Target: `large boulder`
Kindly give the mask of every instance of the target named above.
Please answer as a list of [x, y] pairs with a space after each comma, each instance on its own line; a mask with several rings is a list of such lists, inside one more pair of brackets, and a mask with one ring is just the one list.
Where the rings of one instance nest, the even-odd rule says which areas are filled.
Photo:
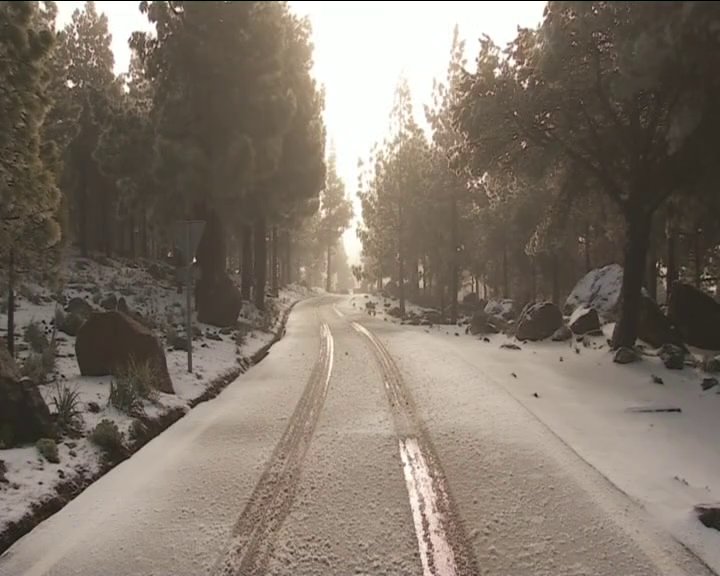
[[468, 332], [473, 335], [495, 334], [499, 332], [499, 330], [495, 323], [484, 311], [479, 310], [474, 313], [472, 318], [468, 327]]
[[597, 311], [593, 308], [588, 308], [580, 306], [572, 314], [569, 321], [569, 326], [574, 334], [582, 335], [599, 331], [600, 329], [600, 320]]
[[484, 311], [487, 315], [499, 317], [505, 320], [514, 320], [517, 316], [517, 314], [513, 299], [503, 299], [501, 300], [492, 300], [488, 301], [484, 309]]
[[668, 315], [675, 324], [687, 344], [710, 350], [720, 350], [720, 304], [711, 297], [700, 290], [688, 284], [676, 283], [672, 289], [668, 310]]
[[518, 322], [516, 336], [520, 340], [529, 340], [533, 341], [542, 340], [551, 337], [563, 324], [563, 318], [562, 314], [557, 306], [550, 302], [540, 302], [538, 303], [528, 304], [523, 311]]
[[86, 319], [92, 314], [93, 310], [92, 305], [82, 298], [78, 297], [73, 297], [68, 303], [65, 310], [68, 314], [72, 314], [80, 317], [81, 318]]
[[0, 339], [0, 448], [8, 448], [19, 444], [33, 443], [39, 439], [53, 435], [53, 427], [50, 412], [36, 385], [27, 378], [20, 379], [14, 362], [7, 349], [6, 343]]
[[104, 376], [121, 372], [132, 360], [143, 363], [147, 362], [153, 367], [157, 374], [156, 388], [162, 392], [173, 393], [172, 382], [169, 375], [164, 351], [159, 341], [150, 330], [132, 318], [118, 311], [94, 312], [80, 329], [76, 339], [75, 350], [81, 374], [85, 376]]
[[591, 270], [576, 284], [566, 301], [565, 308], [567, 313], [571, 315], [578, 307], [592, 308], [602, 317], [610, 320], [617, 319], [623, 275], [623, 268], [617, 264], [611, 264], [600, 268]]
[[662, 311], [656, 302], [646, 295], [642, 295], [641, 300], [640, 313], [638, 327], [638, 338], [656, 348], [658, 348], [665, 344], [673, 344], [679, 346], [683, 346], [683, 340], [681, 334], [673, 323]]
[[242, 306], [241, 294], [228, 276], [223, 274], [213, 277], [201, 277], [197, 285], [195, 295], [199, 321], [219, 327], [235, 326]]

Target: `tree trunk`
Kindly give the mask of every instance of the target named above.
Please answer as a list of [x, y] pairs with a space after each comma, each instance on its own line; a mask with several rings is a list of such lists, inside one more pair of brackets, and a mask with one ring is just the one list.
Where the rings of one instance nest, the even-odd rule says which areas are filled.
[[404, 319], [405, 313], [405, 305], [404, 266], [403, 237], [403, 217], [402, 202], [398, 202], [398, 282], [399, 304], [400, 314]]
[[259, 215], [256, 219], [254, 227], [254, 275], [255, 283], [254, 298], [256, 307], [260, 310], [265, 310], [265, 304], [266, 266], [266, 221], [264, 215]]
[[674, 210], [671, 204], [668, 207], [668, 218], [666, 227], [667, 245], [667, 260], [666, 283], [666, 304], [669, 304], [670, 299], [673, 286], [678, 278], [677, 255], [677, 233], [674, 222]]
[[508, 266], [507, 244], [505, 241], [503, 244], [502, 265], [503, 287], [503, 298], [510, 298]]
[[7, 345], [10, 356], [14, 358], [15, 345], [15, 320], [14, 316], [15, 308], [15, 291], [14, 293], [15, 285], [14, 254], [14, 250], [11, 246], [9, 251], [8, 286], [8, 292]]
[[694, 271], [694, 284], [697, 289], [701, 289], [702, 285], [702, 275], [704, 264], [703, 251], [702, 247], [701, 232], [696, 228], [693, 238]]
[[278, 242], [279, 238], [277, 225], [272, 225], [271, 260], [272, 290], [273, 295], [276, 299], [279, 295], [279, 277], [278, 248]]
[[614, 348], [634, 346], [636, 340], [640, 315], [641, 295], [645, 265], [649, 242], [651, 217], [638, 210], [626, 214], [626, 243], [624, 251], [624, 271], [621, 290], [621, 309], [620, 318], [613, 335], [612, 344]]
[[451, 199], [451, 233], [450, 276], [451, 274], [449, 286], [451, 302], [450, 303], [450, 320], [452, 324], [457, 324], [458, 308], [458, 266], [457, 259], [458, 245], [457, 202], [454, 190]]
[[553, 253], [551, 257], [552, 275], [552, 303], [559, 307], [560, 294], [559, 277], [559, 261], [556, 253]]
[[141, 257], [147, 258], [149, 254], [148, 249], [148, 240], [147, 219], [147, 215], [143, 212], [140, 218], [140, 231], [141, 253]]
[[654, 242], [650, 242], [648, 250], [647, 275], [647, 290], [650, 296], [653, 300], [657, 301], [657, 257]]
[[252, 243], [253, 233], [252, 227], [248, 224], [243, 224], [241, 232], [242, 244], [241, 286], [241, 296], [243, 300], [249, 301], [251, 297], [251, 293], [253, 278], [253, 247]]
[[420, 282], [419, 273], [419, 261], [417, 257], [412, 258], [411, 278], [412, 290], [411, 297], [417, 301], [419, 297], [419, 286]]
[[136, 249], [137, 249], [135, 235], [135, 220], [134, 216], [131, 216], [129, 222], [130, 244], [130, 250], [132, 258], [136, 258], [137, 254]]
[[332, 275], [331, 266], [331, 245], [328, 241], [327, 247], [326, 258], [326, 292], [330, 293], [332, 288], [331, 273]]
[[285, 271], [284, 276], [284, 281], [286, 285], [293, 283], [291, 258], [292, 252], [290, 231], [285, 231], [284, 236], [284, 249], [285, 254], [284, 261], [284, 267]]
[[531, 296], [530, 300], [534, 302], [537, 298], [537, 279], [535, 259], [531, 257], [529, 266], [530, 272], [530, 282]]
[[584, 249], [585, 261], [585, 271], [588, 272], [591, 270], [590, 245], [590, 225], [589, 221], [586, 221], [585, 226], [585, 242], [584, 246], [585, 250]]
[[78, 195], [78, 223], [79, 229], [78, 231], [81, 254], [83, 257], [87, 257], [89, 252], [88, 237], [88, 218], [87, 213], [88, 209], [87, 194], [87, 169], [86, 165], [79, 170]]

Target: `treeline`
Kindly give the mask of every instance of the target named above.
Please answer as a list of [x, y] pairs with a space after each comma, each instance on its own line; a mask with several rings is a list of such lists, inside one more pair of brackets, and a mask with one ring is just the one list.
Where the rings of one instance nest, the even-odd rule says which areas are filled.
[[616, 347], [635, 343], [642, 287], [657, 300], [669, 297], [674, 282], [679, 279], [715, 291], [720, 273], [720, 202], [717, 155], [720, 138], [720, 76], [716, 75], [720, 58], [720, 8], [713, 2], [548, 2], [540, 27], [519, 30], [516, 39], [503, 49], [484, 37], [472, 72], [463, 59], [464, 47], [455, 30], [447, 79], [436, 86], [432, 105], [425, 108], [433, 137], [427, 138], [412, 116], [408, 89], [401, 84], [391, 122], [392, 137], [375, 149], [360, 178], [365, 228], [359, 232], [363, 243], [363, 276], [368, 283], [390, 277], [403, 305], [406, 294], [442, 308], [455, 322], [460, 281], [489, 297], [511, 297], [521, 302], [547, 298], [559, 304], [585, 270], [612, 262], [624, 263], [621, 316], [614, 338]]
[[[141, 2], [139, 8], [156, 30], [151, 34], [136, 32], [129, 41], [132, 57], [128, 73], [116, 77], [107, 18], [90, 2], [75, 12], [65, 28], [56, 29], [57, 7], [54, 2], [0, 2], [0, 142], [0, 248], [4, 270], [23, 269], [40, 257], [58, 257], [60, 246], [76, 245], [84, 255], [97, 252], [135, 257], [165, 258], [174, 251], [177, 220], [200, 219], [207, 223], [197, 258], [201, 273], [199, 289], [209, 298], [227, 292], [227, 267], [242, 270], [242, 297], [263, 308], [267, 285], [275, 294], [281, 284], [299, 280], [299, 268], [324, 262], [351, 218], [347, 201], [336, 193], [338, 177], [326, 161], [323, 92], [311, 75], [312, 51], [309, 22], [293, 14], [285, 2]], [[306, 227], [322, 231], [322, 235], [307, 241]]]

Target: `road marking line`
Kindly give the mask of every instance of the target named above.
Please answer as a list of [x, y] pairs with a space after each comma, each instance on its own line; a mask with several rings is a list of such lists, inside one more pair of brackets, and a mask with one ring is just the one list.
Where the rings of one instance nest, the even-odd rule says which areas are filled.
[[[367, 338], [372, 345], [381, 367], [383, 381], [394, 417], [401, 461], [423, 570], [423, 576], [456, 576], [467, 573], [459, 569], [455, 553], [448, 537], [449, 518], [449, 499], [442, 474], [436, 466], [428, 465], [435, 460], [427, 457], [421, 445], [426, 444], [425, 449], [429, 455], [432, 449], [422, 439], [422, 426], [414, 415], [410, 398], [404, 388], [401, 376], [390, 355], [378, 338], [358, 322], [351, 322], [353, 329]], [[468, 562], [473, 563], [471, 550], [465, 550], [466, 570]], [[454, 544], [462, 546], [459, 550], [462, 555], [463, 537]]]

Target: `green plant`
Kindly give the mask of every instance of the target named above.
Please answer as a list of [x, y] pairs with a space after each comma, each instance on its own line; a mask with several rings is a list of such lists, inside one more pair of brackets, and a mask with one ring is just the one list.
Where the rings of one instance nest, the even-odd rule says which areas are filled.
[[55, 390], [51, 397], [51, 402], [55, 409], [56, 413], [56, 421], [59, 428], [64, 432], [70, 432], [75, 430], [79, 427], [81, 410], [80, 409], [80, 398], [79, 391], [75, 388], [71, 388], [65, 385], [61, 385], [56, 383]]
[[111, 385], [109, 401], [112, 406], [121, 411], [130, 415], [143, 414], [143, 399], [154, 400], [157, 394], [154, 384], [158, 377], [157, 370], [149, 361], [141, 362], [131, 358], [130, 362], [122, 369], [118, 371]]
[[50, 463], [60, 463], [58, 449], [55, 440], [47, 438], [41, 438], [36, 443], [36, 447], [39, 453]]
[[118, 410], [129, 415], [138, 415], [143, 413], [144, 409], [142, 399], [132, 381], [121, 377], [111, 381], [108, 403]]
[[36, 352], [31, 352], [22, 365], [20, 370], [21, 376], [26, 377], [37, 384], [43, 383], [47, 381], [49, 375], [55, 370], [56, 358], [56, 346], [53, 343], [40, 353]]
[[24, 333], [24, 339], [30, 346], [34, 352], [41, 353], [49, 346], [49, 342], [41, 325], [35, 321], [31, 321], [25, 328]]
[[89, 436], [90, 441], [101, 449], [109, 458], [114, 459], [120, 457], [125, 451], [123, 434], [119, 430], [115, 423], [107, 419], [103, 419], [92, 431]]

